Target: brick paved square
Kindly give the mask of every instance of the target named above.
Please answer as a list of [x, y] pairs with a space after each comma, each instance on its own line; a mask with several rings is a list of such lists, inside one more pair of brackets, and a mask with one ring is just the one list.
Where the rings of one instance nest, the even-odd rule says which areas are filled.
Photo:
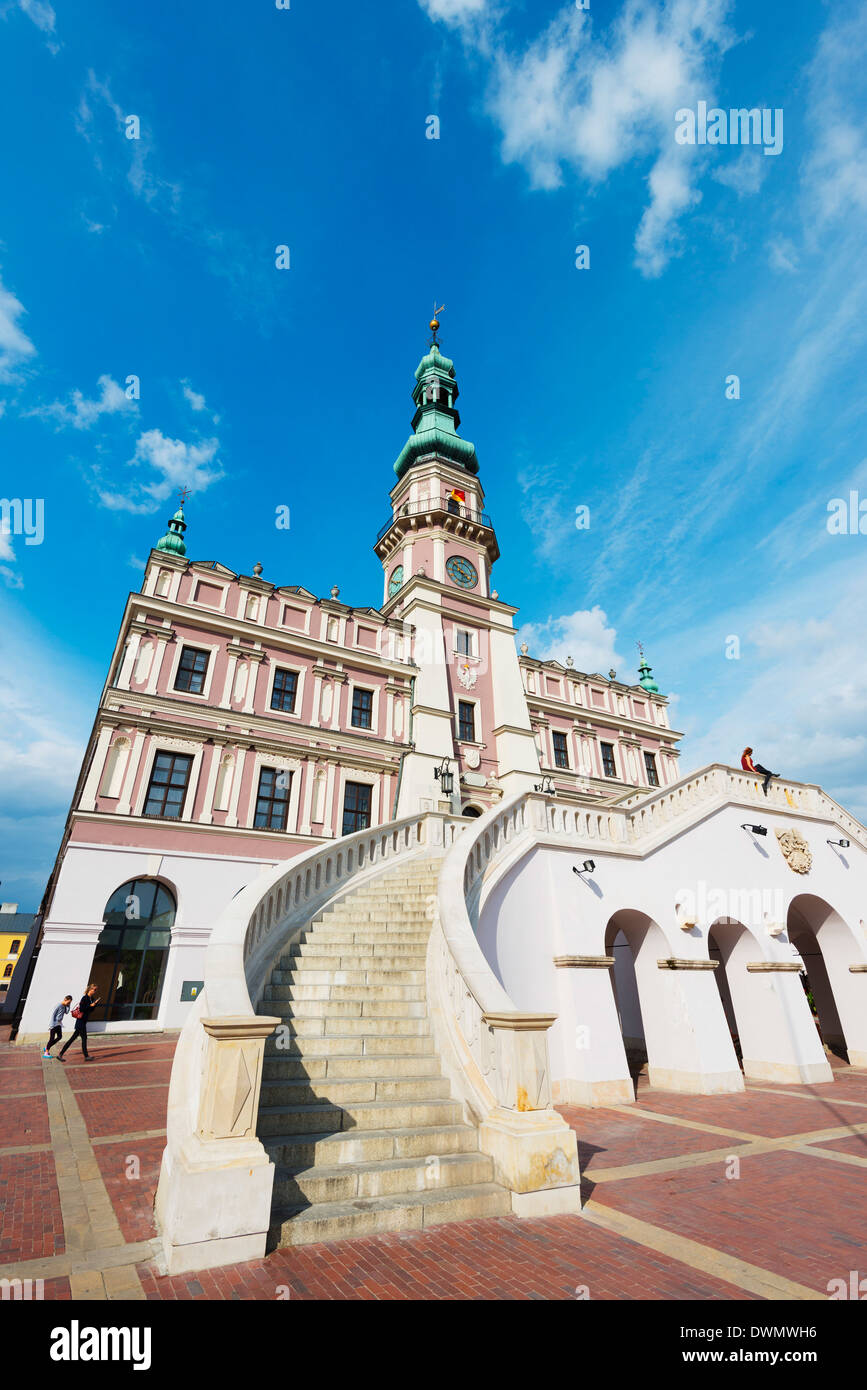
[[[94, 1153], [124, 1237], [129, 1243], [152, 1239], [156, 1234], [153, 1217], [153, 1204], [157, 1186], [164, 1143], [162, 1138], [95, 1145]], [[131, 1157], [138, 1159], [139, 1177], [129, 1177], [128, 1173], [136, 1171], [128, 1162]]]
[[64, 1253], [65, 1248], [59, 1196], [52, 1152], [30, 1154], [16, 1154], [0, 1156], [0, 1267], [18, 1261]]
[[91, 1137], [118, 1135], [165, 1127], [168, 1092], [168, 1084], [125, 1091], [116, 1087], [77, 1094], [77, 1099]]

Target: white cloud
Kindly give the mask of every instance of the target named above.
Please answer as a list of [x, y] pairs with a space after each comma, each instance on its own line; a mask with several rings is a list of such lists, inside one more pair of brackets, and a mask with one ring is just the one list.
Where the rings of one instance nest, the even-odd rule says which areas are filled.
[[[659, 6], [647, 0], [630, 0], [605, 32], [596, 30], [588, 13], [565, 6], [544, 32], [521, 52], [510, 54], [502, 38], [493, 43], [489, 32], [476, 41], [480, 54], [491, 54], [492, 74], [489, 107], [502, 132], [503, 161], [525, 165], [534, 188], [554, 189], [563, 183], [565, 169], [572, 168], [592, 183], [601, 183], [616, 169], [638, 160], [649, 166], [647, 181], [649, 200], [635, 237], [636, 260], [644, 275], [657, 276], [678, 248], [677, 223], [700, 198], [695, 185], [699, 171], [710, 167], [706, 151], [675, 143], [675, 111], [703, 99], [712, 104], [716, 66], [735, 38], [726, 23], [731, 0], [666, 0]], [[419, 0], [430, 16], [466, 26], [475, 15], [457, 0]]]
[[196, 392], [187, 380], [182, 383], [184, 397], [189, 403], [194, 411], [198, 412], [204, 410], [206, 406], [206, 400], [203, 394]]
[[138, 438], [134, 455], [127, 466], [133, 468], [150, 467], [156, 475], [143, 480], [137, 477], [127, 493], [100, 488], [99, 495], [103, 505], [113, 510], [123, 510], [138, 514], [151, 514], [176, 490], [185, 487], [198, 494], [225, 476], [219, 465], [211, 466], [219, 448], [219, 439], [213, 438], [194, 443], [168, 438], [158, 429], [150, 429]]
[[58, 427], [69, 426], [79, 430], [88, 429], [103, 415], [124, 414], [138, 414], [138, 405], [136, 401], [127, 397], [125, 390], [106, 373], [98, 377], [99, 396], [91, 400], [86, 399], [80, 390], [75, 389], [70, 398], [71, 404], [57, 402], [35, 409], [27, 414], [57, 421]]
[[9, 383], [15, 381], [15, 373], [21, 365], [36, 354], [36, 349], [21, 329], [18, 321], [26, 312], [23, 306], [13, 293], [0, 283], [0, 383]]
[[616, 630], [608, 625], [606, 614], [598, 605], [591, 610], [579, 610], [570, 614], [549, 617], [545, 622], [525, 624], [518, 633], [519, 641], [528, 643], [530, 657], [543, 660], [554, 659], [565, 665], [567, 656], [572, 657], [576, 669], [587, 673], [606, 672], [622, 662], [615, 649]]
[[778, 271], [786, 273], [793, 273], [797, 271], [799, 266], [799, 254], [795, 245], [789, 238], [779, 237], [768, 244], [768, 257], [771, 267]]
[[863, 98], [864, 67], [867, 62], [867, 13], [862, 6], [850, 7], [842, 18], [835, 15], [822, 34], [815, 57], [810, 67], [806, 109], [813, 138], [813, 149], [804, 167], [808, 211], [821, 225], [854, 212], [862, 214], [867, 210], [867, 123]]
[[488, 0], [419, 0], [422, 6], [431, 19], [444, 21], [449, 24], [460, 25], [479, 18], [489, 10]]
[[759, 149], [742, 148], [735, 158], [713, 171], [712, 176], [715, 181], [733, 190], [739, 197], [750, 196], [758, 192], [770, 166], [768, 160], [763, 158]]
[[18, 0], [19, 7], [42, 32], [53, 33], [55, 29], [56, 15], [51, 5], [45, 0]]

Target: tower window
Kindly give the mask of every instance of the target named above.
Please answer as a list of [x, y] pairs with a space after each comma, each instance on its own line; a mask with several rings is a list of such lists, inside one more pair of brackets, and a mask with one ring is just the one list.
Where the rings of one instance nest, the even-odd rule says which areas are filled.
[[275, 673], [271, 699], [271, 708], [284, 712], [294, 712], [296, 702], [298, 677], [296, 672], [282, 668], [278, 668]]
[[617, 771], [613, 745], [609, 743], [603, 742], [600, 745], [604, 774], [608, 777], [617, 777]]
[[342, 834], [346, 835], [369, 828], [371, 824], [371, 812], [372, 790], [371, 785], [349, 782], [345, 783]]
[[660, 787], [659, 779], [655, 756], [654, 754], [645, 751], [644, 756], [645, 767], [649, 786], [654, 787]]
[[191, 755], [160, 752], [156, 756], [148, 788], [143, 815], [161, 818], [180, 819], [188, 786], [193, 759]]
[[372, 727], [373, 691], [356, 687], [353, 690], [351, 721], [353, 727], [368, 729]]
[[472, 742], [476, 740], [475, 726], [475, 705], [471, 702], [459, 701], [459, 740]]
[[174, 689], [196, 694], [202, 693], [208, 667], [209, 655], [207, 651], [185, 646], [182, 650], [175, 681]]
[[286, 830], [291, 782], [291, 774], [272, 767], [262, 767], [260, 774], [254, 821], [254, 827], [282, 831]]
[[554, 765], [558, 768], [569, 768], [569, 763], [567, 737], [565, 733], [554, 731], [552, 735], [554, 756]]
[[456, 629], [455, 634], [455, 648], [458, 654], [468, 656], [473, 656], [473, 634], [469, 631]]

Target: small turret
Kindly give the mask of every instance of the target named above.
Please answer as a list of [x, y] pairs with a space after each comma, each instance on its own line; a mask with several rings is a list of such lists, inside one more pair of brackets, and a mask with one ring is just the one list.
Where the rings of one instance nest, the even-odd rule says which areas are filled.
[[657, 683], [653, 680], [652, 673], [652, 669], [647, 662], [645, 654], [641, 643], [639, 641], [638, 646], [640, 657], [640, 664], [638, 669], [639, 675], [639, 683], [646, 692], [651, 693], [659, 693], [659, 688]]
[[183, 537], [186, 529], [186, 525], [183, 508], [183, 504], [186, 499], [186, 489], [181, 495], [181, 503], [168, 524], [168, 530], [158, 542], [155, 548], [156, 550], [182, 556], [186, 555], [186, 545]]

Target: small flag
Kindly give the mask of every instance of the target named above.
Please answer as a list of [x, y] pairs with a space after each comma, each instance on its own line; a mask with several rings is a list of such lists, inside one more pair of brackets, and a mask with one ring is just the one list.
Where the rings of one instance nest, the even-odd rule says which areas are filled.
[[450, 495], [451, 500], [461, 503], [465, 503], [466, 499], [465, 493], [461, 491], [453, 490]]

